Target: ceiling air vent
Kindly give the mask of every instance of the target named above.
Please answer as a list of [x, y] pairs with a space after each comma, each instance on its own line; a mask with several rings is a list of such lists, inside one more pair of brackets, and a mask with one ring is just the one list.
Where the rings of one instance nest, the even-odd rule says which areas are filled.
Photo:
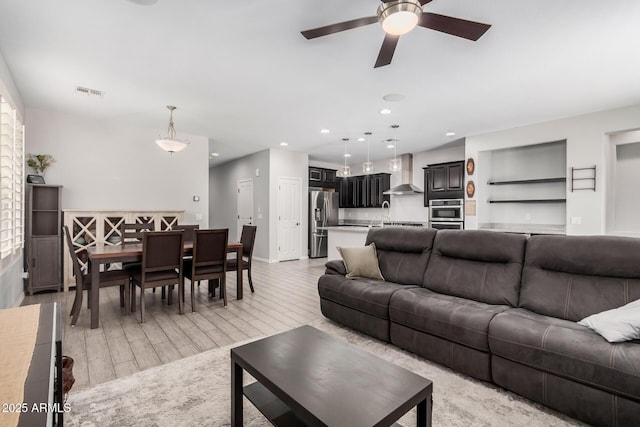
[[93, 96], [104, 97], [104, 91], [99, 91], [101, 90], [94, 89], [78, 86], [76, 86], [76, 92], [79, 93], [89, 96]]

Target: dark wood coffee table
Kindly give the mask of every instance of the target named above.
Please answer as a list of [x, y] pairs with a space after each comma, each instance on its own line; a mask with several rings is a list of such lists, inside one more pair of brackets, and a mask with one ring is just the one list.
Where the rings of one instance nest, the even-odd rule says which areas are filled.
[[[275, 426], [389, 426], [417, 405], [417, 426], [431, 426], [432, 388], [431, 381], [335, 338], [310, 326], [304, 326], [231, 349], [231, 426], [243, 426], [243, 393]], [[243, 369], [258, 381], [243, 387]]]

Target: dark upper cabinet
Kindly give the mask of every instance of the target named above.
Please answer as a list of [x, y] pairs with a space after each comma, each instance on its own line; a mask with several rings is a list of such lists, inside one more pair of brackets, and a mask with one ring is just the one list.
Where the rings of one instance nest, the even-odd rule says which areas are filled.
[[356, 176], [343, 178], [341, 177], [337, 178], [337, 191], [339, 191], [339, 203], [341, 208], [351, 208], [380, 207], [385, 200], [389, 202], [390, 196], [382, 194], [390, 188], [390, 174], [382, 173], [380, 174]]
[[337, 188], [338, 184], [337, 179], [337, 170], [315, 167], [309, 167], [309, 186], [312, 187], [333, 188]]
[[464, 198], [464, 161], [458, 161], [454, 162], [444, 163], [430, 165], [424, 169], [424, 186], [426, 190], [424, 194], [424, 206], [428, 206], [429, 200], [438, 199], [460, 199]]
[[369, 184], [368, 195], [369, 193], [368, 207], [381, 207], [384, 201], [390, 202], [390, 195], [383, 195], [384, 191], [390, 190], [390, 174], [385, 173], [381, 173], [368, 176]]

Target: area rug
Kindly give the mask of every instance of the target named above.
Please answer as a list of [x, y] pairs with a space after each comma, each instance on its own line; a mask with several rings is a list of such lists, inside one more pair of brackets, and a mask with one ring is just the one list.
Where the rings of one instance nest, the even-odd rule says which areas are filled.
[[[70, 394], [68, 401], [72, 411], [65, 416], [65, 425], [91, 427], [114, 426], [230, 426], [230, 349], [240, 343], [209, 351]], [[533, 402], [489, 384], [474, 380], [397, 348], [340, 326], [325, 318], [311, 323], [316, 328], [432, 380], [434, 384], [433, 425], [437, 427], [501, 426], [577, 426], [583, 424]], [[266, 426], [270, 425], [245, 397], [244, 408], [244, 420], [246, 426]], [[399, 421], [404, 426], [416, 425], [414, 409]], [[245, 374], [246, 382], [252, 382], [250, 376]]]

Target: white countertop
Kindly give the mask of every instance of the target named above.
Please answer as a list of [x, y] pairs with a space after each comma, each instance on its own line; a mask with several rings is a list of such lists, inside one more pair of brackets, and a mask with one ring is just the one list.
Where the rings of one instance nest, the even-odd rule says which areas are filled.
[[367, 233], [370, 229], [370, 227], [366, 226], [341, 226], [340, 225], [336, 226], [318, 227], [318, 229], [322, 230], [335, 231], [348, 232], [363, 233]]
[[478, 229], [483, 230], [502, 232], [506, 232], [528, 234], [543, 234], [566, 235], [566, 227], [563, 225], [541, 224], [520, 224], [498, 223], [485, 223], [483, 224], [479, 224]]

